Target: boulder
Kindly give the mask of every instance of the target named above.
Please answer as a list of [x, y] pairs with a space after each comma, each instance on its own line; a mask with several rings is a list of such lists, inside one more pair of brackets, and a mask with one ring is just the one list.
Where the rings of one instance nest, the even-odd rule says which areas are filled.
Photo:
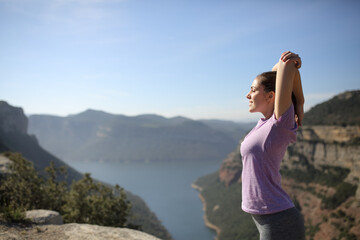
[[36, 224], [45, 224], [43, 225], [50, 224], [59, 225], [63, 224], [62, 218], [60, 214], [59, 213], [55, 211], [38, 209], [36, 210], [34, 210], [26, 211], [26, 219], [28, 219], [32, 222]]
[[10, 173], [9, 165], [13, 162], [10, 159], [3, 155], [0, 155], [0, 175], [5, 175]]

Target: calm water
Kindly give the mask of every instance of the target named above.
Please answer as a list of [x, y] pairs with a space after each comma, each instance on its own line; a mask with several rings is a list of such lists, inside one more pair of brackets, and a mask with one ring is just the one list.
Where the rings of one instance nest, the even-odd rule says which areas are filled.
[[220, 163], [169, 163], [135, 164], [127, 163], [121, 164], [87, 163], [74, 163], [70, 165], [82, 172], [90, 172], [93, 177], [102, 181], [113, 184], [117, 184], [129, 191], [141, 197], [162, 222], [175, 240], [210, 240], [214, 239], [215, 233], [204, 225], [202, 205], [197, 191], [190, 186], [196, 179], [200, 177], [218, 170], [220, 166]]

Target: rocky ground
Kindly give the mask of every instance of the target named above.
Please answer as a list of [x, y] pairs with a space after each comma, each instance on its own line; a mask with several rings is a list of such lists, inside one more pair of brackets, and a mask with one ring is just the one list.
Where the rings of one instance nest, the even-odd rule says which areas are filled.
[[95, 225], [83, 224], [46, 225], [22, 224], [12, 224], [12, 225], [0, 223], [0, 240], [81, 240], [98, 240], [102, 239], [113, 240], [159, 240], [159, 239], [145, 233], [129, 229], [122, 228], [104, 227]]

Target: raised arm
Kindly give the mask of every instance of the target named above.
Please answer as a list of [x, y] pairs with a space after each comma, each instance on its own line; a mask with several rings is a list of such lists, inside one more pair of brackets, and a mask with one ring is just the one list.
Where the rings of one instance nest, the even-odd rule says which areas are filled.
[[296, 120], [298, 125], [300, 126], [302, 125], [302, 121], [304, 114], [303, 106], [305, 101], [303, 93], [301, 79], [299, 70], [296, 70], [293, 86], [293, 93], [295, 97], [296, 101], [296, 103], [294, 107], [295, 108]]
[[[298, 106], [303, 106], [304, 99], [303, 97], [300, 76], [298, 69], [301, 67], [301, 61], [300, 57], [296, 54], [292, 53], [288, 51], [283, 53], [278, 63], [273, 67], [273, 71], [277, 71], [275, 91], [275, 97], [274, 112], [277, 119], [281, 117], [290, 106], [292, 102], [292, 93], [294, 93], [296, 99], [299, 104], [297, 103], [295, 107], [295, 112], [298, 108], [301, 110]], [[302, 117], [297, 113], [298, 117], [297, 118], [298, 123], [301, 123]], [[303, 114], [303, 111], [300, 113]]]

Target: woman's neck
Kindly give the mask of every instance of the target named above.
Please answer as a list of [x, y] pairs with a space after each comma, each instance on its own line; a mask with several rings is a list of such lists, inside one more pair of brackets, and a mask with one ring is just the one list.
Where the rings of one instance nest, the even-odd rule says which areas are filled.
[[273, 115], [274, 111], [274, 105], [270, 106], [272, 107], [268, 107], [264, 112], [261, 113], [263, 114], [265, 119], [268, 119]]

